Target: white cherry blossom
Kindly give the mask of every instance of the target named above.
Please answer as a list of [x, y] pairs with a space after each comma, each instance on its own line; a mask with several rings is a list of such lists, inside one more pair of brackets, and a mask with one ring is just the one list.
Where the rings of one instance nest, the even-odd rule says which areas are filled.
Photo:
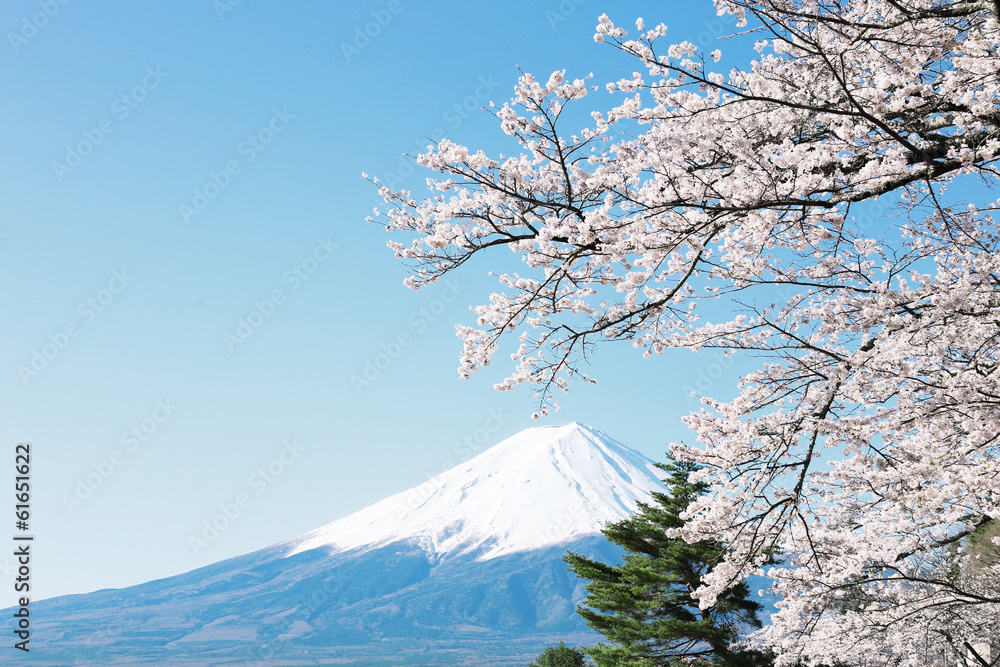
[[437, 173], [425, 198], [381, 187], [380, 223], [410, 239], [388, 245], [415, 269], [406, 284], [417, 289], [462, 266], [472, 256], [508, 248], [523, 259], [523, 271], [499, 273], [500, 290], [475, 309], [476, 326], [459, 326], [463, 377], [488, 364], [507, 339], [517, 337], [512, 370], [498, 390], [534, 383], [543, 415], [570, 378], [594, 381], [579, 370], [592, 345], [625, 339], [648, 354], [711, 347], [759, 356], [760, 366], [742, 378], [739, 396], [726, 403], [705, 396], [703, 409], [685, 418], [698, 443], [673, 446], [678, 457], [699, 462], [713, 490], [688, 510], [684, 539], [724, 538], [732, 552], [707, 578], [698, 594], [706, 606], [732, 581], [765, 568], [775, 549], [784, 565], [771, 571], [783, 601], [776, 617], [755, 639], [774, 648], [782, 664], [806, 663], [931, 664], [928, 651], [945, 652], [963, 637], [1000, 628], [1000, 570], [964, 565], [966, 537], [989, 520], [1000, 520], [1000, 243], [987, 188], [996, 185], [1000, 134], [1000, 5], [988, 0], [716, 0], [719, 11], [734, 14], [757, 41], [758, 57], [744, 69], [712, 71], [721, 53], [701, 54], [690, 41], [661, 47], [662, 25], [633, 37], [602, 15], [595, 39], [634, 57], [638, 69], [607, 85], [619, 95], [616, 107], [593, 112], [590, 126], [563, 129], [565, 109], [594, 93], [596, 86], [555, 71], [543, 86], [524, 73], [511, 101], [494, 111], [502, 131], [521, 144], [519, 155], [492, 158], [444, 139], [418, 160]]

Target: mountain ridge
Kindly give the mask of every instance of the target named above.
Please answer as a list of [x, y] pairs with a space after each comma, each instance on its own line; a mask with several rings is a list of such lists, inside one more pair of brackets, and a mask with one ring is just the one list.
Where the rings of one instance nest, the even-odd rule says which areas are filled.
[[209, 665], [350, 663], [366, 665], [524, 665], [548, 645], [564, 640], [584, 643], [598, 640], [575, 611], [585, 597], [584, 582], [571, 573], [561, 558], [568, 549], [608, 562], [618, 562], [623, 552], [599, 533], [606, 523], [626, 518], [654, 490], [663, 490], [662, 476], [654, 462], [598, 430], [575, 422], [564, 426], [527, 429], [435, 477], [422, 494], [414, 487], [298, 537], [178, 575], [128, 587], [33, 602], [33, 627], [45, 641], [32, 649], [32, 664], [160, 664]]

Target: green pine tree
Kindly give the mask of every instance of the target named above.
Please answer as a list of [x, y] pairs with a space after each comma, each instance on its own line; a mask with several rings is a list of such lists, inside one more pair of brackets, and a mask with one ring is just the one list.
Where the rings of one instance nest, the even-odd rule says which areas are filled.
[[590, 627], [599, 632], [611, 643], [584, 649], [600, 667], [650, 667], [687, 664], [723, 665], [730, 667], [770, 664], [768, 656], [755, 652], [737, 652], [730, 647], [744, 631], [761, 627], [756, 613], [763, 607], [750, 598], [746, 584], [741, 582], [721, 595], [713, 607], [701, 611], [691, 594], [700, 584], [700, 579], [723, 557], [725, 545], [707, 540], [690, 545], [681, 539], [666, 537], [665, 530], [682, 526], [680, 515], [692, 501], [708, 489], [705, 483], [689, 483], [688, 475], [699, 468], [694, 464], [677, 461], [671, 457], [669, 463], [657, 465], [668, 473], [668, 493], [653, 493], [653, 505], [641, 504], [635, 516], [607, 527], [603, 532], [610, 541], [625, 548], [626, 553], [623, 565], [613, 566], [571, 552], [564, 558], [579, 577], [591, 580], [587, 585], [588, 597], [578, 611]]
[[535, 662], [530, 663], [529, 667], [586, 667], [585, 654], [579, 649], [568, 647], [561, 641], [558, 646], [546, 648], [544, 652], [537, 658]]

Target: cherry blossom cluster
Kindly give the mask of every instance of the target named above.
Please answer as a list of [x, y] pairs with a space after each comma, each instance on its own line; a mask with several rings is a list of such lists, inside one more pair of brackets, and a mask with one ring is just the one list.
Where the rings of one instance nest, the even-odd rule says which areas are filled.
[[759, 54], [745, 69], [719, 70], [720, 51], [704, 54], [687, 40], [661, 48], [668, 27], [637, 21], [635, 35], [602, 15], [594, 39], [633, 57], [641, 70], [606, 86], [618, 96], [614, 105], [565, 133], [569, 111], [600, 88], [559, 70], [542, 82], [523, 73], [510, 101], [492, 110], [514, 153], [492, 157], [444, 139], [417, 158], [432, 174], [425, 197], [380, 186], [379, 222], [405, 238], [388, 246], [414, 269], [405, 283], [415, 289], [434, 282], [476, 255], [507, 247], [524, 267], [498, 273], [500, 289], [475, 309], [475, 325], [459, 325], [461, 376], [485, 367], [510, 337], [513, 370], [497, 389], [533, 383], [543, 415], [572, 378], [594, 381], [580, 370], [590, 348], [601, 342], [626, 339], [649, 356], [674, 348], [716, 348], [760, 358], [760, 367], [742, 378], [738, 397], [726, 403], [703, 396], [703, 409], [685, 418], [698, 443], [672, 447], [678, 457], [700, 463], [712, 491], [690, 508], [678, 535], [690, 540], [723, 537], [731, 549], [697, 594], [706, 607], [732, 582], [768, 568], [783, 601], [772, 622], [754, 639], [775, 649], [781, 664], [855, 662], [890, 656], [899, 664], [928, 664], [929, 647], [944, 656], [960, 635], [1000, 626], [1000, 588], [996, 564], [976, 569], [964, 547], [975, 530], [1000, 518], [1000, 242], [994, 218], [1000, 133], [1000, 3], [962, 0], [716, 0], [717, 10], [735, 15]]

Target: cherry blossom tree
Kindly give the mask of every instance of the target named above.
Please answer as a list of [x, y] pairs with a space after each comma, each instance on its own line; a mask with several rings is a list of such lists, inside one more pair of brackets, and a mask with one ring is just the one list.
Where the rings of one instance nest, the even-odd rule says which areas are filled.
[[406, 238], [388, 244], [414, 270], [405, 282], [414, 289], [433, 283], [475, 256], [506, 248], [520, 256], [524, 270], [499, 274], [500, 290], [475, 309], [477, 326], [458, 326], [461, 376], [482, 368], [510, 337], [514, 369], [497, 389], [535, 384], [542, 415], [574, 378], [593, 382], [584, 372], [585, 355], [599, 342], [628, 340], [648, 356], [676, 348], [713, 348], [761, 357], [759, 368], [741, 378], [738, 397], [726, 402], [703, 397], [704, 408], [686, 418], [699, 444], [672, 446], [676, 457], [699, 464], [712, 490], [690, 507], [677, 534], [692, 542], [716, 537], [731, 546], [726, 559], [704, 578], [698, 597], [708, 607], [727, 586], [762, 568], [772, 551], [783, 553], [784, 566], [770, 571], [784, 602], [757, 639], [775, 650], [781, 664], [878, 661], [920, 665], [927, 652], [913, 647], [943, 615], [970, 623], [1000, 625], [1000, 593], [974, 577], [949, 577], [946, 554], [991, 519], [1000, 519], [1000, 241], [992, 214], [1000, 140], [1000, 2], [992, 0], [716, 0], [717, 11], [737, 16], [741, 39], [755, 39], [758, 54], [746, 68], [719, 71], [720, 51], [704, 54], [687, 41], [661, 47], [668, 28], [637, 23], [634, 35], [602, 15], [594, 38], [634, 58], [640, 71], [606, 86], [617, 95], [615, 105], [566, 131], [567, 119], [599, 88], [556, 71], [544, 82], [524, 73], [510, 102], [491, 109], [504, 133], [517, 142], [513, 155], [493, 157], [443, 139], [417, 160], [435, 173], [426, 196], [379, 186], [384, 205], [376, 210], [378, 222]]

